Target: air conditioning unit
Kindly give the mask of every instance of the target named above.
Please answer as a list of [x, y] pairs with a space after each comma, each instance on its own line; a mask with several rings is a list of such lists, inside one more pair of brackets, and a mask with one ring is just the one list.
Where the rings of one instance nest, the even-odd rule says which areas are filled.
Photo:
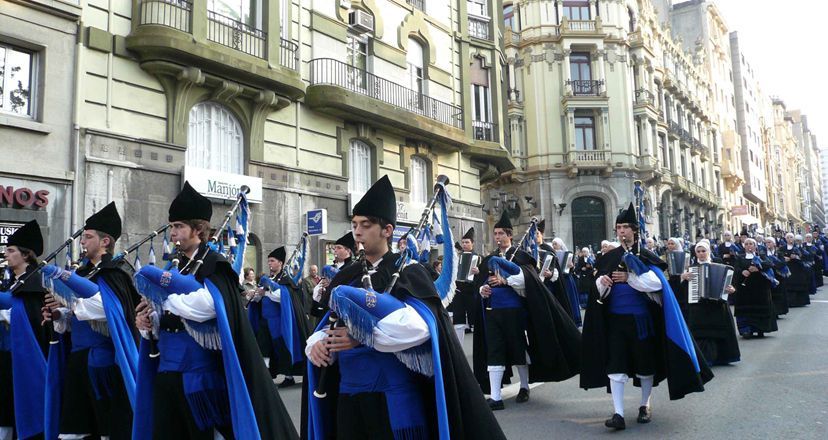
[[374, 32], [374, 17], [369, 13], [364, 11], [358, 10], [354, 10], [349, 13], [349, 24], [355, 29], [364, 32]]

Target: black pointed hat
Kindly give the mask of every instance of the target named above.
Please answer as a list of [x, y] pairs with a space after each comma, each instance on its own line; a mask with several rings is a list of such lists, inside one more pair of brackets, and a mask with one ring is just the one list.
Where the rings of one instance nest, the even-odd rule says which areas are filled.
[[274, 249], [268, 256], [268, 258], [274, 258], [284, 263], [286, 259], [286, 250], [284, 246]]
[[628, 224], [631, 226], [638, 226], [638, 220], [633, 203], [631, 202], [629, 206], [626, 210], [622, 210], [618, 215], [616, 219], [616, 224]]
[[40, 256], [43, 252], [43, 239], [38, 222], [36, 220], [32, 220], [19, 227], [8, 239], [7, 246], [14, 246], [28, 249], [34, 252], [36, 256]]
[[470, 227], [467, 231], [462, 237], [461, 239], [468, 239], [472, 241], [476, 240], [475, 239], [475, 231], [474, 227]]
[[93, 230], [105, 233], [117, 240], [120, 236], [122, 231], [122, 221], [114, 202], [111, 202], [103, 208], [86, 219], [84, 230]]
[[541, 219], [537, 224], [537, 230], [542, 234], [546, 233], [545, 232], [545, 219]]
[[352, 232], [349, 231], [341, 237], [335, 242], [335, 245], [340, 245], [349, 249], [352, 253], [355, 252], [355, 240]]
[[504, 210], [499, 221], [495, 224], [493, 228], [510, 229], [514, 228], [513, 227], [509, 218], [508, 213]]
[[169, 222], [198, 219], [207, 221], [209, 222], [212, 216], [212, 203], [205, 197], [199, 193], [186, 181], [181, 191], [172, 202], [169, 209]]
[[387, 175], [385, 175], [374, 183], [358, 202], [354, 206], [352, 212], [354, 216], [358, 215], [362, 216], [377, 217], [383, 219], [396, 227], [397, 203], [395, 193], [392, 185]]
[[739, 235], [742, 236], [748, 236], [750, 235], [746, 226], [743, 226], [741, 230]]
[[462, 251], [462, 247], [459, 242], [455, 241], [454, 246], [457, 251]]

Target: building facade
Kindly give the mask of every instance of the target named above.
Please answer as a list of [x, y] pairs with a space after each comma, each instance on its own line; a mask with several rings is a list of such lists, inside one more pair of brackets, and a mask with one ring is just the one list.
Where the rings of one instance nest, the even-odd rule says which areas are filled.
[[703, 236], [717, 214], [717, 200], [712, 169], [714, 137], [710, 124], [708, 82], [698, 71], [697, 60], [686, 54], [661, 24], [658, 12], [649, 1], [548, 1], [544, 2], [504, 2], [505, 40], [509, 90], [507, 105], [512, 153], [520, 167], [487, 187], [492, 216], [506, 205], [520, 222], [526, 224], [532, 215], [546, 218], [548, 233], [578, 247], [599, 245], [602, 240], [614, 237], [613, 226], [616, 213], [634, 200], [635, 182], [640, 180], [645, 191], [643, 203], [649, 236]]
[[0, 139], [0, 155], [3, 159], [0, 163], [0, 259], [7, 239], [23, 222], [36, 219], [41, 227], [47, 252], [62, 243], [79, 224], [70, 215], [72, 203], [79, 197], [75, 183], [78, 176], [79, 139], [75, 124], [78, 112], [75, 106], [77, 43], [80, 39], [78, 27], [81, 9], [77, 2], [67, 1], [32, 0], [0, 2]]
[[114, 200], [125, 217], [123, 247], [134, 242], [166, 221], [168, 205], [186, 179], [215, 201], [214, 222], [218, 223], [241, 184], [251, 186], [252, 230], [248, 263], [261, 271], [264, 255], [281, 244], [293, 247], [305, 229], [305, 212], [314, 209], [327, 210], [328, 235], [312, 238], [310, 262], [325, 264], [330, 243], [350, 228], [349, 208], [382, 174], [390, 176], [398, 196], [398, 223], [404, 228], [417, 222], [438, 174], [450, 177], [449, 190], [454, 200], [450, 215], [455, 234], [483, 223], [479, 185], [514, 167], [504, 147], [501, 56], [498, 46], [500, 3], [481, 0], [364, 0], [313, 2], [264, 0], [260, 1], [115, 0], [110, 2], [87, 2], [83, 14], [85, 41], [80, 49], [79, 130], [84, 162], [78, 181], [83, 198], [75, 207], [79, 219]]

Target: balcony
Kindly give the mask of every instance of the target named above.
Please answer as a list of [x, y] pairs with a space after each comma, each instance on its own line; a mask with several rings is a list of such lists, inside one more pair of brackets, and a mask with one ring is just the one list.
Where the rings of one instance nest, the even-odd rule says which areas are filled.
[[577, 150], [573, 151], [569, 151], [565, 157], [565, 163], [576, 170], [579, 169], [603, 169], [611, 167], [610, 161], [611, 159], [611, 151], [607, 150]]
[[337, 60], [326, 58], [320, 58], [309, 61], [309, 84], [305, 102], [312, 109], [338, 117], [383, 126], [387, 130], [408, 138], [425, 140], [438, 145], [459, 148], [467, 154], [496, 164], [501, 171], [514, 168], [507, 150], [498, 144], [499, 137], [497, 124], [485, 123], [475, 126], [467, 133], [463, 121], [463, 111], [461, 107], [438, 100], [418, 91], [403, 86]]
[[600, 97], [605, 96], [602, 90], [604, 85], [604, 80], [567, 80], [566, 84], [569, 88], [569, 92], [571, 96], [588, 97]]
[[224, 81], [227, 77], [244, 86], [250, 86], [258, 90], [269, 90], [292, 99], [298, 99], [304, 96], [305, 86], [299, 75], [298, 46], [294, 43], [280, 39], [278, 32], [271, 33], [207, 9], [205, 3], [186, 0], [135, 0], [133, 4], [132, 30], [126, 41], [127, 48], [137, 54], [142, 68], [155, 74], [176, 75], [176, 71], [193, 67], [201, 70], [206, 76], [206, 81]]
[[489, 142], [499, 142], [499, 133], [497, 129], [497, 124], [491, 122], [472, 120], [472, 126], [474, 139]]
[[575, 34], [579, 36], [588, 36], [590, 35], [603, 37], [603, 31], [600, 17], [597, 17], [596, 20], [571, 20], [564, 16], [561, 22], [561, 34]]
[[480, 17], [472, 15], [468, 15], [469, 36], [478, 39], [490, 41], [491, 40], [490, 25], [490, 19], [486, 17]]
[[669, 135], [675, 139], [679, 139], [681, 131], [682, 130], [678, 122], [670, 120], [667, 125], [668, 125], [668, 131]]
[[656, 99], [653, 93], [646, 89], [639, 89], [635, 91], [635, 96], [634, 105], [649, 105], [655, 107]]

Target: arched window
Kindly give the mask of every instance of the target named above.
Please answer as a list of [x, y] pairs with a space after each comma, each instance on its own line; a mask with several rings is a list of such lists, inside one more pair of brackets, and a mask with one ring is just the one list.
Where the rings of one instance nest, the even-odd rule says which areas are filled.
[[231, 112], [219, 104], [212, 102], [204, 102], [194, 106], [189, 113], [188, 147], [186, 157], [186, 165], [217, 171], [238, 174], [243, 174], [243, 131], [241, 125]]
[[371, 148], [364, 142], [354, 138], [350, 143], [349, 152], [349, 192], [356, 197], [360, 196], [366, 192], [370, 187], [372, 181], [371, 170]]
[[425, 159], [416, 156], [411, 158], [410, 174], [411, 196], [411, 202], [424, 204], [427, 203], [428, 190], [427, 163]]
[[607, 238], [605, 205], [602, 199], [595, 197], [586, 196], [574, 199], [572, 203], [571, 213], [572, 219], [573, 243], [576, 249], [584, 247], [592, 246], [593, 250], [599, 250], [601, 241]]
[[410, 79], [410, 88], [420, 94], [425, 93], [424, 86], [424, 48], [417, 39], [409, 38], [406, 58], [408, 67], [408, 71]]

